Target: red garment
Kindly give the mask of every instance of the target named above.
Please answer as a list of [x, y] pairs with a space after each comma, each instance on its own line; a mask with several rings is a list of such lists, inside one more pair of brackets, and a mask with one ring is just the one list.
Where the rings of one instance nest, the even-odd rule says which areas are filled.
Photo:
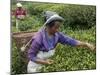
[[15, 15], [16, 17], [20, 15], [24, 15], [25, 17], [26, 13], [26, 9], [25, 11], [22, 7], [21, 9], [17, 8], [15, 12]]

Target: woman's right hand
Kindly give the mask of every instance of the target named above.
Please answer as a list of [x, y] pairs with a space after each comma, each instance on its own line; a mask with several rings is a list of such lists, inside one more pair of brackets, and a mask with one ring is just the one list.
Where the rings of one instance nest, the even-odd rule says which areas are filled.
[[48, 65], [53, 64], [53, 60], [49, 59], [43, 60], [39, 59], [38, 58], [35, 62], [39, 64], [47, 64]]
[[48, 59], [46, 60], [47, 64], [51, 65], [49, 64], [53, 64], [54, 61], [50, 59]]

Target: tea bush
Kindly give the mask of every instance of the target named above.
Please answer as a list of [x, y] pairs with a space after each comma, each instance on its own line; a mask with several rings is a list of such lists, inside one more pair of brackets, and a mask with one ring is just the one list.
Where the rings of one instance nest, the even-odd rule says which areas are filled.
[[20, 49], [17, 48], [15, 42], [13, 40], [12, 45], [12, 53], [11, 51], [12, 56], [10, 57], [12, 57], [11, 62], [11, 74], [13, 75], [22, 73], [26, 73], [27, 63], [24, 61], [26, 61], [23, 56], [23, 54], [20, 50]]
[[65, 27], [69, 26], [74, 29], [77, 28], [84, 28], [82, 29], [86, 28], [84, 29], [89, 28], [90, 28], [96, 24], [96, 7], [94, 6], [90, 6], [86, 5], [88, 6], [82, 5], [72, 5], [66, 4], [68, 5], [62, 4], [47, 4], [49, 3], [45, 4], [40, 4], [42, 3], [38, 4], [40, 3], [34, 4], [34, 3], [30, 5], [29, 4], [28, 8], [31, 15], [40, 15], [41, 17], [44, 16], [39, 14], [43, 14], [41, 13], [48, 10], [53, 11], [54, 11], [58, 13], [63, 17], [64, 17], [65, 20], [64, 25]]
[[33, 20], [33, 18], [29, 18], [22, 21], [19, 21], [19, 30], [22, 31], [28, 31], [26, 30], [32, 29], [33, 24], [34, 24], [32, 20]]
[[[68, 45], [64, 45], [66, 46], [59, 44], [58, 44], [56, 48], [56, 51], [54, 56], [49, 59], [53, 59], [54, 61], [55, 62], [51, 65], [44, 65], [42, 69], [41, 68], [41, 72], [49, 72], [64, 71], [82, 70], [86, 70], [95, 69], [96, 67], [96, 53], [91, 51], [90, 49], [84, 48], [80, 48], [72, 47]], [[19, 51], [21, 50], [17, 49], [15, 43], [13, 43], [12, 50], [12, 73], [16, 74], [23, 73], [28, 73], [26, 72], [27, 68], [27, 63], [23, 61], [26, 61], [23, 56], [23, 53]], [[70, 36], [71, 37], [75, 38], [79, 40], [84, 41], [91, 43], [95, 45], [96, 44], [95, 31], [95, 27], [90, 28], [92, 29], [86, 30], [69, 30], [67, 29], [65, 33], [65, 34]]]
[[[44, 22], [42, 17], [38, 18], [37, 16], [31, 15], [33, 16], [29, 16], [23, 20], [19, 20], [19, 30], [22, 31], [38, 31], [38, 29], [42, 26]], [[12, 26], [13, 27], [15, 27], [14, 22]], [[13, 31], [14, 31], [14, 30], [13, 29]]]

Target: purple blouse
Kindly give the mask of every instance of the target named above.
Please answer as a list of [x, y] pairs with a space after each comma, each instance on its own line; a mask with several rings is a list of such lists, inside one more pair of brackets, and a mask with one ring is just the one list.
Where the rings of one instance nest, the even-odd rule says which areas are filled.
[[[39, 51], [43, 51], [48, 52], [50, 50], [49, 47], [46, 37], [45, 33], [45, 29], [40, 29], [42, 30], [38, 31], [36, 35], [34, 37], [33, 35], [32, 42], [30, 49], [28, 51], [28, 56], [29, 60], [34, 61], [38, 58], [36, 56], [38, 52]], [[74, 38], [68, 37], [66, 34], [66, 37], [63, 33], [59, 32], [56, 32], [54, 36], [54, 46], [53, 47], [55, 48], [58, 42], [59, 43], [64, 44], [65, 46], [65, 44], [73, 46], [76, 46], [77, 44], [77, 40], [73, 39]]]

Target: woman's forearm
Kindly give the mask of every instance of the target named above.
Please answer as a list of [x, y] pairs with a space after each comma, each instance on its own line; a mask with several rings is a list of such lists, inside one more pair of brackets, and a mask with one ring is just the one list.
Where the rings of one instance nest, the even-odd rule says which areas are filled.
[[78, 41], [77, 45], [75, 46], [82, 47], [87, 47], [87, 44], [84, 42]]
[[40, 59], [36, 59], [35, 62], [39, 64], [51, 64], [53, 63], [47, 60]]

